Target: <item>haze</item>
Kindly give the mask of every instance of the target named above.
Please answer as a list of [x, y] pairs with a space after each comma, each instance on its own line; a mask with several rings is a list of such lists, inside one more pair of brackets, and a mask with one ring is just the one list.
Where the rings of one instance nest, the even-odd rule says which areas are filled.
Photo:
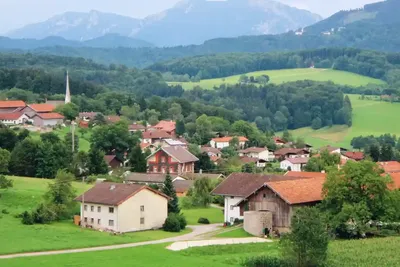
[[[174, 6], [180, 0], [115, 0], [111, 1], [107, 0], [37, 0], [0, 0], [0, 33], [4, 33], [13, 29], [18, 28], [27, 24], [43, 21], [55, 15], [70, 11], [75, 11], [86, 12], [94, 9], [104, 12], [109, 12], [139, 18], [165, 10]], [[358, 8], [368, 3], [377, 2], [373, 0], [338, 0], [334, 1], [328, 0], [277, 0], [284, 3], [314, 12], [326, 17], [342, 9]]]

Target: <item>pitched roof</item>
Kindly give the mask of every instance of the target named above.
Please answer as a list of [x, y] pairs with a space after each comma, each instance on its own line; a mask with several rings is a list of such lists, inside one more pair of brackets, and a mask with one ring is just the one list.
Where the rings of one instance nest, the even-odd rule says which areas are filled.
[[209, 147], [203, 146], [200, 148], [200, 150], [202, 153], [207, 152], [205, 153], [221, 154], [221, 151], [217, 148], [213, 147]]
[[186, 149], [180, 146], [174, 146], [172, 147], [162, 147], [161, 150], [162, 150], [169, 155], [174, 158], [180, 163], [196, 162], [196, 161], [200, 160]]
[[287, 177], [280, 175], [265, 175], [261, 174], [239, 173], [234, 173], [229, 176], [219, 185], [212, 191], [213, 194], [218, 195], [232, 196], [243, 197], [247, 197], [258, 190], [263, 185], [270, 181], [277, 180], [288, 180], [295, 179], [291, 177]]
[[194, 180], [175, 180], [173, 183], [175, 190], [176, 193], [184, 193], [188, 191], [194, 184]]
[[106, 121], [107, 120], [112, 123], [115, 123], [120, 121], [121, 120], [120, 116], [114, 115], [110, 115], [106, 117]]
[[304, 164], [308, 163], [309, 159], [308, 157], [301, 157], [297, 158], [287, 158], [286, 160], [293, 164]]
[[387, 162], [378, 162], [379, 165], [383, 168], [386, 173], [399, 172], [400, 172], [400, 163], [396, 161], [389, 161]]
[[186, 180], [196, 180], [201, 178], [216, 179], [222, 178], [224, 177], [223, 174], [204, 173], [203, 173], [186, 173], [178, 176], [181, 177], [188, 179]]
[[34, 116], [39, 116], [41, 118], [45, 120], [48, 119], [64, 119], [64, 116], [58, 113], [38, 113]]
[[118, 159], [116, 160], [121, 161], [114, 155], [106, 155], [105, 154], [104, 159], [108, 165], [109, 164], [110, 164], [111, 161], [115, 159]]
[[[144, 173], [129, 173], [125, 178], [126, 181], [142, 183], [163, 183], [165, 180], [166, 174], [162, 174]], [[175, 178], [171, 173], [171, 177], [174, 179]]]
[[165, 131], [161, 130], [157, 130], [155, 131], [149, 131], [143, 132], [142, 137], [144, 139], [158, 139], [167, 138], [171, 138], [172, 136]]
[[187, 144], [183, 142], [179, 141], [181, 140], [170, 139], [166, 139], [164, 140], [168, 145], [173, 146], [186, 146]]
[[30, 108], [37, 112], [51, 112], [55, 110], [53, 109], [57, 108], [53, 105], [49, 104], [32, 104], [27, 106], [31, 107]]
[[389, 188], [393, 190], [396, 189], [400, 189], [400, 172], [396, 172], [398, 173], [390, 173], [390, 175], [393, 181], [393, 184], [391, 184], [390, 183]]
[[274, 154], [279, 157], [280, 156], [284, 156], [290, 154], [296, 154], [294, 155], [301, 154], [309, 154], [309, 152], [308, 151], [304, 149], [290, 148], [282, 148], [280, 149], [275, 151]]
[[243, 163], [256, 163], [260, 160], [259, 159], [250, 157], [243, 156], [245, 157], [240, 157], [240, 161]]
[[170, 121], [162, 120], [157, 124], [153, 126], [154, 128], [162, 130], [169, 132], [174, 131], [176, 128], [176, 122], [174, 121]]
[[365, 157], [363, 152], [351, 152], [349, 151], [344, 153], [344, 156], [349, 157], [347, 158], [355, 160], [357, 161], [365, 159], [363, 158]]
[[277, 136], [275, 136], [276, 137], [273, 137], [274, 142], [275, 140], [275, 144], [277, 142], [285, 144], [288, 143], [281, 138]]
[[326, 178], [326, 173], [316, 172], [303, 172], [293, 171], [289, 171], [284, 174], [286, 176], [297, 178], [315, 178], [317, 177], [322, 178]]
[[25, 114], [22, 112], [13, 112], [11, 113], [0, 113], [0, 120], [17, 120], [22, 116]]
[[25, 102], [20, 100], [7, 100], [5, 101], [0, 101], [0, 108], [22, 108], [26, 106]]
[[340, 150], [342, 148], [338, 147], [333, 147], [329, 145], [327, 146], [322, 147], [321, 146], [320, 151], [327, 150], [328, 152], [332, 152], [336, 150]]
[[259, 153], [263, 152], [267, 150], [267, 148], [259, 147], [252, 147], [242, 150], [240, 150], [239, 153], [245, 153], [243, 154], [252, 153]]
[[129, 130], [144, 130], [147, 128], [143, 125], [139, 124], [132, 124], [130, 125], [129, 126]]
[[[217, 143], [222, 142], [229, 142], [235, 137], [226, 136], [226, 137], [214, 138], [211, 140]], [[249, 141], [246, 137], [242, 136], [238, 136], [237, 139], [238, 137], [239, 142], [245, 142]]]
[[[99, 183], [84, 193], [84, 199], [85, 203], [89, 203], [109, 205], [117, 206], [121, 204], [125, 201], [139, 192], [143, 190], [148, 190], [168, 199], [169, 197], [156, 190], [154, 190], [146, 186], [135, 184], [105, 183]], [[82, 195], [74, 199], [81, 202], [82, 202]]]
[[291, 205], [296, 204], [315, 202], [321, 201], [323, 198], [323, 193], [322, 189], [325, 182], [325, 177], [314, 177], [312, 178], [294, 179], [290, 180], [274, 181], [267, 182], [267, 186], [286, 202]]

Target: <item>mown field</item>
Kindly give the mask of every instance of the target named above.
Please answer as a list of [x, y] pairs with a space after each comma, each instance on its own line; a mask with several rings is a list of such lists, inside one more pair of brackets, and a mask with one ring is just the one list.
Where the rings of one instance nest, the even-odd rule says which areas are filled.
[[[113, 236], [107, 233], [103, 233], [87, 229], [82, 229], [76, 226], [70, 221], [59, 222], [48, 225], [36, 225], [28, 226], [22, 224], [20, 219], [14, 216], [26, 210], [30, 211], [34, 208], [42, 201], [42, 197], [47, 190], [50, 180], [31, 178], [11, 177], [14, 182], [14, 187], [7, 190], [0, 190], [0, 235], [1, 239], [0, 246], [0, 254], [7, 254], [23, 252], [53, 250], [71, 248], [77, 248], [107, 245], [139, 242], [166, 238], [191, 232], [187, 230], [178, 234], [165, 232], [161, 230], [125, 234], [120, 236]], [[196, 222], [199, 217], [209, 216], [213, 223], [223, 222], [223, 215], [219, 216], [220, 210], [213, 208], [206, 209], [183, 211], [190, 223]], [[93, 186], [76, 182], [73, 185], [79, 194]], [[4, 215], [3, 210], [9, 213]], [[77, 211], [79, 207], [77, 203]]]
[[[369, 84], [384, 84], [384, 81], [360, 75], [348, 72], [329, 69], [312, 69], [308, 68], [306, 69], [289, 69], [279, 70], [261, 71], [246, 73], [248, 77], [252, 76], [257, 77], [263, 75], [268, 75], [270, 78], [270, 83], [280, 84], [286, 82], [292, 82], [300, 80], [329, 81], [339, 84], [353, 86], [363, 86]], [[174, 82], [168, 84], [181, 84], [185, 90], [189, 90], [196, 86], [199, 86], [205, 89], [212, 89], [216, 86], [219, 86], [223, 84], [237, 84], [241, 75], [236, 75], [223, 78], [209, 79], [198, 82], [184, 82], [180, 83]]]
[[298, 129], [290, 131], [295, 137], [303, 137], [307, 143], [309, 143], [318, 148], [329, 144], [346, 147], [350, 148], [350, 143], [353, 137], [364, 135], [379, 135], [388, 133], [400, 135], [400, 124], [398, 123], [398, 117], [400, 113], [400, 103], [392, 103], [375, 100], [361, 100], [358, 95], [349, 95], [353, 109], [353, 124], [350, 128], [346, 126], [338, 125], [332, 127], [313, 130], [310, 127]]
[[[242, 266], [243, 261], [247, 258], [253, 256], [263, 255], [280, 256], [280, 250], [278, 242], [270, 243], [238, 245], [233, 245], [202, 247], [194, 248], [178, 252], [173, 252], [164, 248], [169, 244], [152, 245], [140, 247], [107, 251], [81, 253], [46, 256], [0, 260], [0, 265], [9, 267], [32, 266], [51, 267], [55, 266], [62, 267], [72, 266], [99, 267], [117, 266], [122, 267], [129, 267], [133, 266], [142, 267], [152, 266], [169, 267], [183, 267], [190, 266], [203, 267], [210, 266], [217, 267]], [[400, 246], [400, 237], [393, 238], [343, 241], [333, 241], [329, 246], [327, 267], [374, 267], [378, 266], [387, 267], [391, 267], [400, 266], [400, 255], [397, 248]]]

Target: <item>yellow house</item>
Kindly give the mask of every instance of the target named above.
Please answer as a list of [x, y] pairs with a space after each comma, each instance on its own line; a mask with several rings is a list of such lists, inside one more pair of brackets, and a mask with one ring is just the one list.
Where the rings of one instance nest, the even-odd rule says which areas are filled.
[[109, 230], [117, 232], [130, 232], [157, 229], [161, 228], [168, 214], [168, 203], [169, 197], [158, 191], [143, 185], [133, 184], [103, 183], [99, 183], [89, 190], [75, 199], [81, 203], [81, 224], [96, 229]]

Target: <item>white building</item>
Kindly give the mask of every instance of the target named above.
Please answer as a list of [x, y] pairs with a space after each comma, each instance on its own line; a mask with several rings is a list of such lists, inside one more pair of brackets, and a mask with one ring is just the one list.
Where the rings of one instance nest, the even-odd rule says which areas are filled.
[[[217, 138], [213, 138], [210, 142], [210, 146], [218, 149], [222, 149], [226, 147], [229, 147], [231, 140], [235, 137], [231, 137], [227, 136], [225, 137]], [[239, 146], [240, 148], [244, 148], [246, 143], [247, 142], [249, 141], [246, 137], [240, 136], [238, 137], [237, 137], [239, 141]]]
[[64, 120], [64, 116], [58, 113], [37, 113], [32, 117], [33, 123], [36, 126], [40, 127], [49, 126], [53, 126], [57, 125], [62, 124]]
[[247, 157], [265, 160], [266, 161], [272, 161], [276, 158], [275, 157], [272, 151], [269, 151], [268, 148], [264, 148], [253, 147], [249, 148], [242, 150], [239, 151], [239, 156], [242, 157]]
[[14, 112], [12, 113], [0, 113], [0, 122], [7, 125], [14, 125], [23, 124], [29, 121], [29, 117], [22, 112]]
[[168, 214], [168, 203], [169, 197], [156, 190], [143, 185], [133, 184], [99, 183], [79, 197], [75, 199], [81, 203], [81, 224], [96, 229], [110, 230], [117, 232], [131, 232], [161, 228]]
[[284, 170], [297, 171], [299, 172], [302, 171], [303, 167], [308, 163], [309, 159], [308, 157], [302, 157], [298, 158], [288, 158], [280, 163], [280, 168]]

